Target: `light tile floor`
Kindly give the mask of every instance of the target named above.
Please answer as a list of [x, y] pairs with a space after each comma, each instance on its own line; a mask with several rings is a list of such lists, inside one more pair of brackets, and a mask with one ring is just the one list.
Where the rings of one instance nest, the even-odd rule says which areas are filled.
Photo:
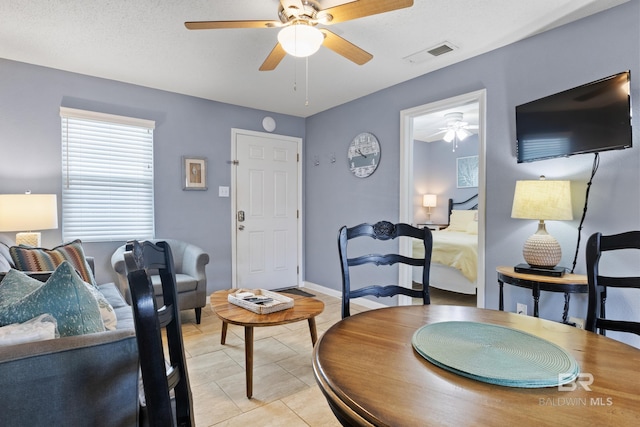
[[[208, 306], [203, 309], [201, 324], [197, 326], [193, 310], [182, 312], [183, 336], [186, 352], [189, 377], [194, 403], [194, 413], [197, 426], [340, 426], [315, 382], [311, 364], [312, 346], [307, 321], [278, 326], [254, 328], [254, 366], [253, 399], [247, 399], [245, 392], [244, 330], [241, 326], [229, 325], [226, 344], [220, 345], [221, 322]], [[315, 318], [319, 337], [331, 326], [340, 320], [340, 299], [317, 293], [316, 297], [325, 303], [325, 311]], [[432, 293], [432, 303], [443, 304], [451, 303], [475, 305], [475, 295], [465, 300], [455, 299], [434, 289]], [[352, 304], [351, 314], [366, 310], [363, 306]]]

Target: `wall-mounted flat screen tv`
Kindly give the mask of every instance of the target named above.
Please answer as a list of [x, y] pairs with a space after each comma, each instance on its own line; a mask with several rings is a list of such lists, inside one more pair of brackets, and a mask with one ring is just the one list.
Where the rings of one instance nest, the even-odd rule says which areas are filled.
[[630, 72], [626, 71], [603, 79], [520, 105], [516, 107], [517, 156], [518, 163], [568, 156], [576, 154], [598, 152], [608, 150], [630, 148], [632, 144], [630, 83]]

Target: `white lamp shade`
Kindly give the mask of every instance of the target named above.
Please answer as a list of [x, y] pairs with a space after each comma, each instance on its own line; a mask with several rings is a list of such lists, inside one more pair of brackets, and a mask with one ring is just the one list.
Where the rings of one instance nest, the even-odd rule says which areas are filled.
[[511, 217], [513, 218], [543, 220], [573, 220], [571, 200], [570, 181], [557, 181], [540, 179], [542, 180], [531, 180], [517, 181], [515, 189]]
[[324, 40], [324, 35], [315, 27], [302, 23], [298, 23], [282, 28], [278, 34], [278, 40], [280, 44], [287, 53], [293, 56], [300, 57], [307, 57], [317, 52]]
[[424, 194], [423, 197], [423, 204], [422, 202], [423, 207], [436, 207], [436, 204], [437, 198], [435, 194]]
[[57, 198], [55, 194], [5, 194], [0, 196], [0, 231], [29, 231], [51, 229], [58, 229], [57, 203]]

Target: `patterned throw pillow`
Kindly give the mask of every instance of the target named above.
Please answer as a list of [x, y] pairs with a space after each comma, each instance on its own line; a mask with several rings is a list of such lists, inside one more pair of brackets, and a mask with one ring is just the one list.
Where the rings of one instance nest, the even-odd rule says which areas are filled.
[[21, 324], [13, 324], [0, 327], [0, 346], [6, 346], [19, 344], [29, 342], [47, 340], [56, 338], [57, 330], [56, 325], [56, 321], [50, 314], [44, 314]]
[[[49, 313], [57, 320], [60, 337], [100, 332], [105, 331], [97, 301], [68, 261], [63, 261], [45, 283], [37, 289], [26, 294], [21, 298], [14, 296], [16, 300], [10, 303], [3, 303], [0, 307], [0, 327], [14, 323], [22, 323], [41, 314]], [[23, 274], [26, 283], [35, 280]], [[4, 286], [4, 280], [0, 285], [0, 287]]]
[[112, 306], [98, 288], [87, 283], [85, 283], [86, 287], [92, 294], [95, 298], [98, 304], [100, 311], [101, 316], [104, 326], [106, 330], [117, 330], [117, 317], [114, 310]]
[[91, 269], [85, 257], [81, 241], [75, 240], [69, 243], [61, 245], [52, 249], [36, 248], [21, 246], [11, 246], [10, 251], [11, 257], [17, 269], [23, 271], [54, 271], [63, 261], [67, 261], [76, 269], [84, 281], [96, 285]]

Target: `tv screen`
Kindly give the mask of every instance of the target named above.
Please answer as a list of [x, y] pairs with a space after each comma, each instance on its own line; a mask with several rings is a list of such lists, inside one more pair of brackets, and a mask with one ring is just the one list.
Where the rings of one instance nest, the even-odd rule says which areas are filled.
[[630, 72], [626, 71], [615, 75], [536, 100], [516, 107], [517, 159], [518, 163], [617, 149], [630, 148], [632, 143], [630, 85]]

